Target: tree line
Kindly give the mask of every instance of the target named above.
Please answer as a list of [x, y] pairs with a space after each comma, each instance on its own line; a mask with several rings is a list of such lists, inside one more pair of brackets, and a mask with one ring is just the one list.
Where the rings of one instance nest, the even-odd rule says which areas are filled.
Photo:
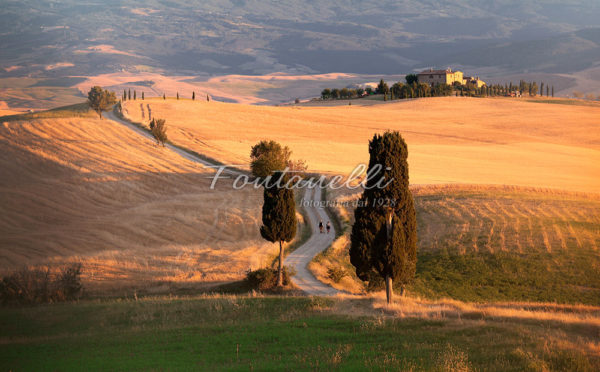
[[405, 82], [396, 82], [390, 87], [382, 78], [374, 90], [370, 87], [353, 89], [351, 88], [334, 89], [326, 88], [321, 91], [321, 100], [351, 99], [363, 97], [376, 94], [383, 95], [384, 101], [398, 99], [452, 96], [487, 97], [521, 95], [528, 95], [532, 97], [539, 95], [554, 96], [554, 87], [544, 83], [528, 82], [522, 80], [517, 84], [512, 83], [477, 86], [473, 84], [461, 84], [457, 82], [451, 85], [443, 83], [433, 86], [426, 83], [420, 83], [416, 74], [410, 74], [405, 77]]
[[[129, 90], [124, 89], [122, 94], [121, 99], [124, 102], [128, 100], [137, 100], [137, 91], [133, 89], [133, 96], [132, 93], [132, 89], [127, 89]], [[195, 91], [193, 91], [191, 97], [192, 100], [196, 100], [196, 95]], [[145, 100], [145, 94], [142, 90], [141, 95], [141, 100]], [[179, 100], [180, 98], [179, 92], [176, 92], [176, 99]], [[210, 97], [207, 93], [206, 97], [206, 101], [208, 102], [210, 101]], [[167, 98], [165, 93], [164, 92], [162, 96], [163, 100]]]

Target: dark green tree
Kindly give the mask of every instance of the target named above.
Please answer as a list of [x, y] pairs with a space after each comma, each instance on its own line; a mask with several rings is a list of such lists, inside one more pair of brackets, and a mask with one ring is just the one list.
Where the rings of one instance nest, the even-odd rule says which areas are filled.
[[206, 98], [207, 102], [210, 102], [210, 98], [208, 94], [207, 93]]
[[144, 92], [142, 90], [141, 95], [141, 99], [144, 100], [145, 98]]
[[195, 100], [195, 91], [193, 91], [192, 96], [192, 100]]
[[279, 242], [279, 261], [277, 287], [283, 286], [283, 261], [284, 253], [283, 242], [290, 242], [295, 237], [297, 224], [294, 194], [292, 189], [284, 186], [287, 181], [284, 173], [279, 172], [275, 172], [272, 177], [271, 182], [265, 184], [264, 193], [264, 201], [262, 211], [262, 220], [263, 224], [260, 228], [260, 234], [266, 240], [274, 243]]
[[164, 92], [163, 95], [163, 100], [166, 100], [166, 96]]
[[114, 92], [110, 92], [101, 88], [100, 86], [95, 86], [91, 88], [88, 94], [88, 103], [90, 107], [98, 113], [100, 118], [102, 118], [102, 111], [108, 110], [112, 106], [117, 102]]
[[133, 99], [136, 100], [137, 98], [137, 91], [134, 90]]
[[125, 101], [127, 100], [127, 96], [126, 91], [124, 88], [123, 95], [123, 99], [121, 100]]
[[543, 98], [544, 90], [544, 83], [542, 82], [540, 86], [540, 96], [542, 96]]
[[129, 89], [128, 92], [128, 100], [131, 100], [132, 96], [131, 93], [131, 89]]
[[387, 302], [392, 303], [394, 281], [401, 286], [401, 294], [405, 286], [414, 276], [416, 269], [417, 230], [416, 215], [412, 195], [409, 189], [408, 166], [407, 160], [408, 152], [406, 143], [398, 132], [387, 132], [382, 135], [376, 134], [369, 143], [369, 151], [370, 155], [368, 177], [365, 190], [355, 211], [355, 222], [352, 228], [351, 236], [350, 259], [356, 270], [357, 276], [364, 281], [372, 280], [375, 273], [385, 280]]
[[387, 95], [389, 92], [389, 88], [386, 82], [382, 79], [381, 79], [377, 87], [377, 93]]
[[176, 99], [179, 100], [179, 94], [177, 91], [176, 95]]
[[550, 86], [546, 85], [546, 95], [548, 98], [550, 94], [549, 93], [549, 87]]
[[418, 82], [418, 75], [414, 74], [408, 74], [405, 76], [406, 84], [411, 85], [414, 83]]
[[331, 92], [331, 97], [334, 99], [339, 99], [341, 96], [340, 90], [336, 88], [333, 88]]
[[250, 155], [251, 161], [250, 167], [252, 174], [256, 177], [265, 178], [272, 175], [276, 171], [282, 171], [289, 165], [290, 161], [291, 152], [287, 146], [282, 146], [274, 140], [263, 140], [252, 147]]
[[551, 94], [553, 98], [554, 96], [554, 86], [552, 86], [551, 90]]

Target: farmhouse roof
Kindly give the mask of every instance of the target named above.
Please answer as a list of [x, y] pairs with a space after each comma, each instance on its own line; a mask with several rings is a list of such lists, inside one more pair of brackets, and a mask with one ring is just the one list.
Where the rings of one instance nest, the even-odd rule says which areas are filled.
[[430, 69], [422, 71], [417, 75], [421, 75], [440, 74], [444, 74], [451, 73], [453, 72], [451, 68], [449, 68], [445, 70], [435, 70], [431, 68]]

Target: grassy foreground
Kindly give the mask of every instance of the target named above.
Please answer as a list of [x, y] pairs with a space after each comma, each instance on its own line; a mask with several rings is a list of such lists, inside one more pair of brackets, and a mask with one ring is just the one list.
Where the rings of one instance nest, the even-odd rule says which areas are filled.
[[545, 321], [487, 320], [474, 320], [439, 317], [426, 319], [398, 318], [391, 310], [374, 306], [377, 300], [353, 298], [335, 299], [288, 297], [213, 296], [187, 299], [149, 298], [138, 300], [117, 300], [59, 304], [28, 308], [0, 308], [0, 369], [20, 371], [67, 370], [283, 370], [503, 370], [592, 370], [600, 366], [590, 338], [597, 329], [560, 323], [551, 325]]

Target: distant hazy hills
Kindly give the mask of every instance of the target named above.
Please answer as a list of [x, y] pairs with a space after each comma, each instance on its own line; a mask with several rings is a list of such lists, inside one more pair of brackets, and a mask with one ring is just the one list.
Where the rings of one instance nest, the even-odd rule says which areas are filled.
[[571, 73], [592, 67], [600, 58], [600, 0], [555, 0], [407, 0], [403, 1], [305, 0], [271, 1], [245, 0], [95, 1], [60, 1], [2, 0], [0, 14], [0, 77], [31, 75], [44, 77], [95, 74], [118, 71], [156, 71], [169, 73], [218, 74], [261, 74], [275, 72], [302, 73], [347, 72], [377, 74], [399, 74], [430, 66], [445, 67], [449, 65], [467, 66], [490, 74], [549, 73]]

